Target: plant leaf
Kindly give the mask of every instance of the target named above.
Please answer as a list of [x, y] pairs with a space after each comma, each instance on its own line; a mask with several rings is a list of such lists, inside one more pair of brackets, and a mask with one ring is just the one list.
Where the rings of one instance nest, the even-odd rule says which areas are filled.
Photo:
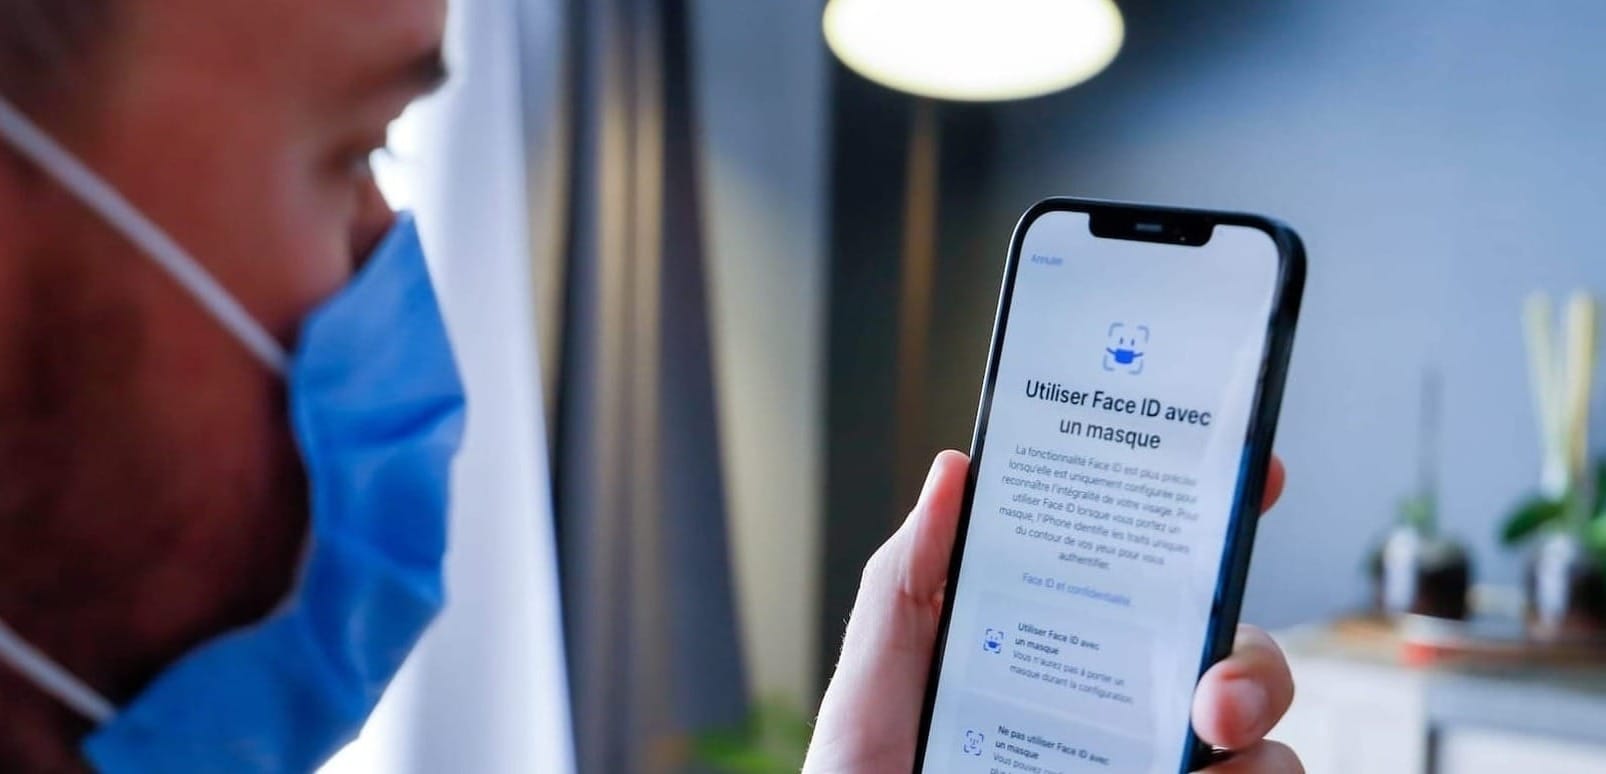
[[783, 774], [798, 771], [802, 766], [811, 732], [808, 716], [796, 710], [791, 702], [773, 699], [758, 702], [750, 708], [748, 716], [735, 727], [708, 730], [693, 740], [693, 760], [704, 767], [723, 774]]
[[1402, 501], [1399, 507], [1399, 512], [1401, 523], [1414, 528], [1424, 534], [1431, 534], [1435, 532], [1437, 516], [1434, 498], [1428, 494], [1418, 494]]
[[1596, 478], [1594, 490], [1595, 501], [1591, 509], [1591, 513], [1601, 513], [1606, 507], [1606, 459], [1602, 459], [1596, 467]]
[[1509, 546], [1517, 544], [1528, 538], [1543, 527], [1560, 519], [1565, 511], [1564, 502], [1541, 497], [1535, 497], [1525, 502], [1516, 509], [1505, 524], [1501, 534], [1502, 543]]
[[1606, 514], [1596, 516], [1585, 530], [1584, 538], [1587, 547], [1598, 557], [1606, 561]]

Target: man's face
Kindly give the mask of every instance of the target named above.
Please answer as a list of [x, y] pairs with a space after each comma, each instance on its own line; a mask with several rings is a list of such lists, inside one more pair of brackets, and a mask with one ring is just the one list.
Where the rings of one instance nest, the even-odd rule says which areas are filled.
[[443, 78], [440, 51], [445, 0], [130, 0], [124, 47], [116, 55], [127, 67], [116, 79], [88, 163], [123, 186], [125, 193], [199, 258], [275, 334], [288, 343], [310, 308], [340, 287], [390, 219], [366, 170], [369, 154], [384, 144], [386, 127], [409, 102]]
[[[283, 386], [148, 260], [46, 179], [17, 165], [0, 164], [0, 188], [23, 192], [33, 237], [0, 249], [0, 464], [0, 618], [115, 700], [124, 701], [160, 668], [204, 638], [261, 616], [289, 589], [305, 533], [305, 487], [285, 414]], [[443, 78], [439, 55], [446, 0], [115, 0], [119, 18], [105, 44], [103, 89], [45, 126], [184, 247], [287, 348], [307, 314], [344, 285], [393, 218], [366, 171], [368, 154], [384, 143], [386, 125], [411, 101]], [[13, 688], [0, 673], [0, 695]]]

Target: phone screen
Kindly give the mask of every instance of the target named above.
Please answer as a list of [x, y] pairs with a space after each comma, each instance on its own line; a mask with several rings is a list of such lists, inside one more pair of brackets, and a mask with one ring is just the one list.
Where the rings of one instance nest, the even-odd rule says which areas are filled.
[[1179, 772], [1188, 758], [1191, 699], [1205, 656], [1232, 518], [1239, 498], [1260, 498], [1260, 493], [1242, 491], [1246, 444], [1280, 271], [1279, 251], [1271, 235], [1254, 227], [1217, 224], [1207, 242], [1195, 246], [1094, 237], [1087, 212], [1049, 211], [1029, 222], [1021, 243], [981, 422], [974, 488], [923, 759], [925, 772]]

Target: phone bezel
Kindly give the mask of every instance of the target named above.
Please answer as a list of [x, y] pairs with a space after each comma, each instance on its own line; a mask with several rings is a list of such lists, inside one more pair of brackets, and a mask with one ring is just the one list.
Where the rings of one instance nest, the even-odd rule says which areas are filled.
[[[913, 769], [916, 774], [922, 770], [962, 562], [1004, 335], [1025, 234], [1040, 216], [1055, 212], [1087, 213], [1092, 219], [1109, 216], [1143, 219], [1169, 225], [1208, 222], [1212, 229], [1218, 225], [1243, 226], [1262, 231], [1272, 239], [1278, 250], [1278, 273], [1267, 323], [1264, 351], [1244, 443], [1244, 454], [1232, 510], [1198, 676], [1230, 654], [1240, 613], [1254, 537], [1267, 476], [1306, 273], [1305, 251], [1296, 232], [1274, 219], [1246, 213], [1194, 209], [1066, 197], [1051, 197], [1033, 204], [1018, 221], [1010, 241], [970, 449], [970, 461], [937, 636], [924, 694]], [[1190, 722], [1184, 742], [1186, 754], [1183, 773], [1220, 761], [1227, 755], [1199, 741]]]

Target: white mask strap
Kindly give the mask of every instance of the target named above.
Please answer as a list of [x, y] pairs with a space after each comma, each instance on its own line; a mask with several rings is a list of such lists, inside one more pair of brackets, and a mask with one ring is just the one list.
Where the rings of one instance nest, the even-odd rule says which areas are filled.
[[41, 689], [84, 717], [98, 724], [104, 723], [116, 713], [114, 705], [76, 677], [23, 640], [1, 620], [0, 622], [0, 661], [6, 662]]
[[66, 189], [128, 239], [191, 294], [215, 319], [272, 371], [283, 375], [288, 359], [286, 352], [262, 326], [186, 252], [159, 227], [137, 210], [114, 188], [85, 166], [2, 97], [0, 97], [0, 135], [22, 155], [54, 178]]

